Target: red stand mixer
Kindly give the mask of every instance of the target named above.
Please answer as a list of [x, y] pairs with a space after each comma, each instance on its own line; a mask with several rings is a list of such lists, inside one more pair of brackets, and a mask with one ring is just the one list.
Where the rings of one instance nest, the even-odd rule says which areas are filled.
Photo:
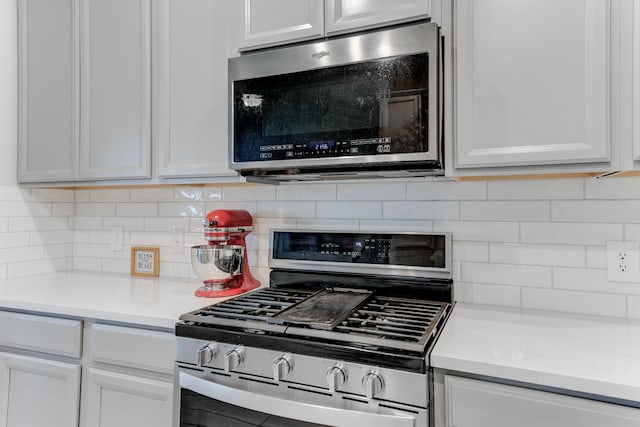
[[191, 247], [191, 261], [195, 272], [205, 285], [195, 290], [195, 296], [208, 298], [230, 296], [240, 294], [258, 287], [260, 282], [251, 275], [247, 254], [245, 236], [251, 232], [253, 222], [251, 214], [244, 210], [225, 210], [221, 209], [209, 212], [203, 221], [204, 229], [204, 235], [207, 245]]

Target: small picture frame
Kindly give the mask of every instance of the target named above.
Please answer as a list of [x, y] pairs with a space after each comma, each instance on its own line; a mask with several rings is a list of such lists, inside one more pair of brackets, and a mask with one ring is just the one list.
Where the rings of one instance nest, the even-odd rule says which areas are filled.
[[154, 277], [159, 277], [159, 247], [144, 247], [131, 247], [131, 276]]

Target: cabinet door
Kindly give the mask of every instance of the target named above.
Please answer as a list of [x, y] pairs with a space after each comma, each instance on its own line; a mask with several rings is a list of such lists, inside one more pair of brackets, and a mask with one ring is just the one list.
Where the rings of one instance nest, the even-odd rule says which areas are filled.
[[431, 0], [367, 0], [363, 1], [341, 0], [326, 0], [325, 4], [326, 12], [326, 20], [325, 29], [328, 34], [337, 33], [357, 29], [363, 29], [393, 23], [428, 17], [431, 11]]
[[19, 182], [31, 182], [73, 180], [77, 177], [79, 130], [78, 118], [79, 114], [78, 7], [77, 0], [19, 0]]
[[172, 383], [96, 369], [90, 369], [84, 384], [85, 401], [84, 426], [91, 427], [170, 427], [172, 423], [173, 387]]
[[569, 426], [592, 427], [637, 427], [640, 421], [640, 410], [621, 406], [516, 387], [457, 377], [447, 376], [445, 380], [446, 427], [541, 427], [562, 427]]
[[235, 23], [238, 29], [237, 42], [239, 50], [268, 46], [320, 37], [324, 34], [323, 0], [233, 0], [231, 3], [234, 10]]
[[0, 425], [8, 427], [42, 426], [53, 427], [76, 427], [78, 423], [78, 416], [80, 384], [80, 366], [71, 364], [5, 353], [0, 353]]
[[609, 107], [609, 34], [610, 2], [605, 0], [532, 0], [513, 2], [497, 0], [457, 0], [454, 4], [455, 50], [455, 128], [453, 138], [455, 146], [455, 164], [456, 168], [602, 162], [610, 160]]
[[82, 179], [150, 177], [151, 130], [150, 65], [150, 17], [151, 13], [150, 0], [81, 0], [81, 86], [82, 98], [80, 124], [80, 174]]
[[228, 169], [228, 135], [227, 37], [228, 15], [224, 10], [227, 3], [208, 0], [160, 0], [158, 17], [157, 48], [157, 60], [154, 64], [157, 78], [155, 96], [156, 106], [154, 120], [155, 137], [158, 149], [158, 177], [186, 177], [224, 175], [235, 176], [236, 172]]

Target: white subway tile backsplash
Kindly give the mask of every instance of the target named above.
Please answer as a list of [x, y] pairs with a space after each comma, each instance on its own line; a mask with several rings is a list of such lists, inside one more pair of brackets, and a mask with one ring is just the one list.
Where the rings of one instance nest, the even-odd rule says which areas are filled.
[[336, 200], [336, 184], [286, 184], [277, 187], [277, 199], [283, 201], [307, 201], [330, 200]]
[[623, 228], [621, 224], [602, 224], [574, 223], [565, 222], [561, 223], [520, 223], [521, 235], [521, 241], [524, 243], [537, 243], [566, 245], [570, 244], [575, 245], [605, 245], [608, 240], [623, 240]]
[[54, 244], [73, 243], [73, 239], [74, 239], [72, 230], [53, 230], [55, 231], [50, 231], [30, 232], [30, 245], [47, 245]]
[[76, 203], [75, 212], [77, 216], [100, 216], [98, 217], [110, 216], [112, 217], [116, 215], [116, 205], [113, 203]]
[[174, 189], [170, 188], [139, 188], [130, 190], [130, 202], [169, 202], [174, 200]]
[[509, 244], [490, 243], [490, 262], [495, 263], [530, 265], [584, 267], [586, 263], [585, 250], [584, 246], [549, 245]]
[[0, 248], [18, 247], [30, 245], [30, 232], [11, 232], [9, 233], [0, 233]]
[[41, 260], [45, 259], [45, 254], [44, 247], [40, 246], [24, 246], [26, 247], [14, 248], [8, 248], [0, 249], [0, 262], [8, 264], [28, 261]]
[[359, 230], [370, 231], [397, 232], [412, 232], [427, 233], [433, 231], [433, 221], [425, 220], [427, 221], [417, 220], [361, 220]]
[[527, 287], [545, 287], [550, 288], [552, 285], [552, 270], [548, 267], [482, 263], [466, 262], [461, 264], [461, 275], [460, 280], [473, 284], [492, 284], [516, 286]]
[[80, 200], [76, 196], [76, 202], [89, 202], [112, 203], [126, 203], [131, 201], [130, 196], [130, 189], [101, 189], [99, 190], [91, 190], [86, 192], [82, 191], [81, 193]]
[[103, 222], [103, 230], [110, 230], [114, 227], [120, 227], [127, 231], [135, 231], [144, 229], [144, 217], [104, 217]]
[[52, 212], [52, 203], [22, 202], [14, 202], [10, 201], [8, 202], [0, 202], [0, 216], [5, 217], [21, 217], [28, 216], [26, 217], [43, 216], [51, 216]]
[[589, 269], [567, 268], [554, 268], [553, 276], [554, 288], [580, 291], [599, 292], [610, 294], [640, 295], [640, 283], [609, 282], [606, 269]]
[[116, 205], [116, 216], [135, 217], [154, 217], [158, 215], [158, 204], [154, 203], [120, 203]]
[[221, 200], [222, 194], [221, 188], [215, 187], [203, 187], [199, 188], [193, 187], [187, 187], [183, 188], [179, 188], [174, 190], [174, 200], [179, 201], [191, 201], [195, 202], [200, 201], [206, 202], [207, 201], [217, 201]]
[[245, 210], [249, 212], [253, 217], [257, 216], [258, 206], [257, 201], [222, 201], [218, 202], [207, 202], [205, 205], [205, 212], [208, 213], [213, 210], [220, 209], [241, 210]]
[[521, 290], [519, 287], [483, 284], [471, 284], [457, 281], [454, 285], [454, 297], [456, 301], [469, 303], [494, 305], [514, 307], [519, 307], [521, 303]]
[[222, 188], [222, 201], [226, 202], [233, 201], [267, 201], [276, 199], [276, 187], [267, 185], [258, 185], [248, 186], [239, 185], [235, 186], [230, 186]]
[[342, 231], [340, 230], [348, 231], [357, 230], [359, 226], [359, 221], [354, 219], [349, 220], [317, 218], [319, 219], [299, 219], [297, 222], [297, 229], [316, 230], [333, 230]]
[[488, 198], [494, 200], [551, 200], [582, 199], [584, 194], [584, 187], [583, 180], [577, 179], [543, 179], [541, 180], [501, 180], [488, 182]]
[[544, 289], [524, 288], [522, 291], [522, 306], [526, 308], [557, 311], [582, 314], [607, 316], [614, 317], [626, 317], [626, 303], [625, 296], [601, 293], [581, 292], [567, 291], [555, 289]]
[[388, 202], [383, 202], [383, 218], [388, 219], [433, 220], [453, 220], [458, 219], [458, 202], [448, 201], [432, 201], [424, 202], [420, 201]]
[[454, 241], [452, 251], [452, 259], [457, 261], [468, 262], [489, 262], [489, 244], [486, 242], [476, 242]]
[[338, 200], [358, 201], [385, 200], [406, 200], [406, 185], [403, 183], [393, 183], [377, 183], [371, 186], [364, 186], [360, 184], [338, 184], [337, 189], [337, 196]]
[[176, 229], [187, 230], [189, 226], [189, 222], [188, 218], [151, 218], [145, 218], [144, 231], [149, 231], [164, 232], [169, 233]]
[[21, 201], [23, 202], [31, 200], [31, 189], [24, 189], [19, 187], [13, 186], [0, 185], [0, 201]]
[[594, 269], [607, 269], [606, 258], [606, 246], [589, 246], [586, 248], [587, 252], [587, 260], [586, 267]]
[[493, 242], [518, 242], [519, 236], [519, 224], [516, 222], [482, 222], [460, 221], [434, 221], [434, 231], [441, 232], [450, 232], [453, 236], [453, 240]]
[[[236, 184], [214, 186], [69, 190], [47, 189], [20, 189], [13, 186], [0, 186], [0, 279], [67, 269], [129, 274], [131, 246], [160, 246], [161, 275], [194, 280], [194, 289], [199, 285], [191, 268], [189, 246], [203, 244], [202, 216], [213, 209], [245, 209], [254, 216], [254, 228], [247, 240], [252, 271], [263, 280], [268, 280], [269, 229], [451, 232], [453, 237], [452, 271], [457, 301], [640, 319], [640, 284], [607, 281], [605, 243], [611, 240], [640, 241], [640, 178], [596, 180], [575, 179], [488, 181], [457, 181], [418, 179], [283, 184], [279, 186]], [[184, 228], [184, 253], [174, 253], [170, 247], [172, 227]], [[124, 248], [118, 251], [110, 251], [110, 232], [113, 227], [123, 228]]]
[[640, 320], [640, 297], [629, 296], [628, 299], [628, 318], [636, 320]]
[[31, 201], [38, 202], [74, 202], [74, 190], [50, 189], [41, 189], [35, 188], [31, 190]]
[[315, 218], [316, 214], [316, 204], [313, 202], [258, 202], [258, 217], [263, 218], [279, 218], [283, 217], [288, 218]]
[[478, 220], [485, 221], [548, 221], [550, 218], [549, 202], [536, 201], [460, 201], [460, 219], [474, 221]]
[[428, 182], [407, 183], [407, 200], [483, 200], [487, 199], [487, 183], [479, 181], [470, 182], [443, 181], [441, 182]]
[[596, 179], [590, 179], [585, 181], [585, 198], [590, 199], [640, 199], [640, 186], [636, 177], [618, 177], [620, 178]]
[[18, 232], [22, 231], [53, 230], [66, 230], [69, 226], [69, 219], [65, 217], [14, 217], [9, 219], [9, 227], [7, 231]]
[[551, 208], [553, 221], [576, 222], [597, 222], [620, 223], [636, 223], [640, 222], [640, 200], [624, 200], [622, 201], [608, 201], [604, 203], [600, 201], [553, 201]]
[[185, 217], [196, 217], [203, 219], [206, 214], [203, 201], [199, 203], [195, 202], [190, 203], [160, 203], [158, 206], [158, 215], [162, 217], [176, 216]]
[[379, 202], [367, 202], [359, 201], [349, 202], [345, 201], [337, 202], [326, 202], [322, 201], [316, 203], [316, 214], [317, 218], [338, 219], [378, 219], [382, 218], [382, 204]]
[[52, 208], [52, 215], [55, 217], [73, 216], [75, 213], [75, 205], [72, 203], [53, 203]]

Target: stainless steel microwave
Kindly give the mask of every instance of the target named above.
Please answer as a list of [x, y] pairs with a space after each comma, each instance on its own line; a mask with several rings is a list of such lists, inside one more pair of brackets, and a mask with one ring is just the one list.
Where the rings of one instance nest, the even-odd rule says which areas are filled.
[[249, 179], [292, 180], [402, 176], [439, 175], [443, 173], [443, 139], [441, 134], [442, 106], [442, 81], [441, 38], [436, 23], [423, 22], [416, 24], [250, 53], [229, 60], [230, 139], [229, 160], [230, 167]]

